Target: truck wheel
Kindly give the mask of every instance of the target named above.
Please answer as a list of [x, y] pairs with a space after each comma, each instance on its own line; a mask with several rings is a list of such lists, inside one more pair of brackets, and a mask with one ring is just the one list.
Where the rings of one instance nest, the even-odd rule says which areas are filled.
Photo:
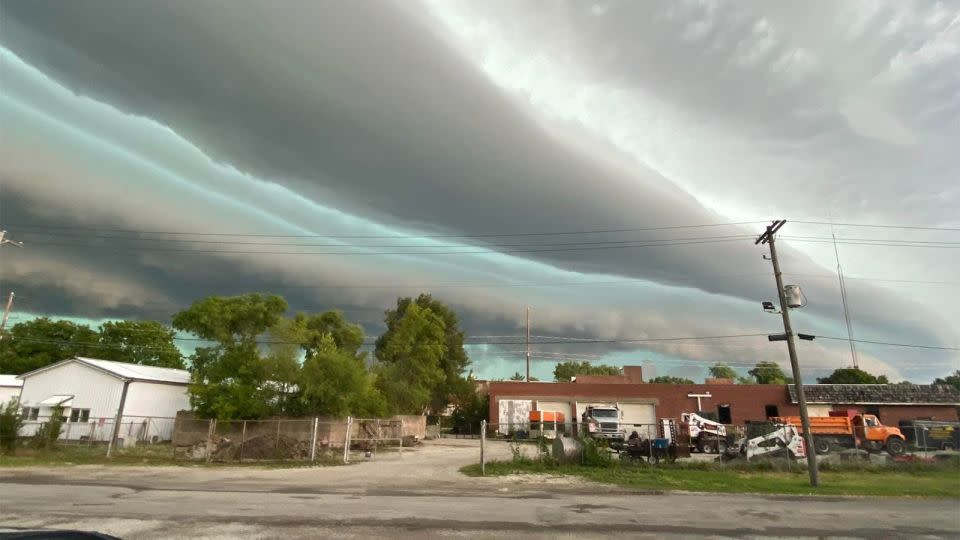
[[890, 437], [886, 443], [886, 448], [888, 453], [892, 456], [898, 456], [904, 454], [906, 451], [906, 446], [902, 440], [896, 437]]
[[721, 440], [718, 443], [717, 449], [718, 453], [722, 455], [726, 454], [728, 449], [727, 444], [726, 442]]
[[813, 445], [816, 454], [825, 455], [830, 453], [831, 447], [829, 440], [820, 438], [816, 438]]

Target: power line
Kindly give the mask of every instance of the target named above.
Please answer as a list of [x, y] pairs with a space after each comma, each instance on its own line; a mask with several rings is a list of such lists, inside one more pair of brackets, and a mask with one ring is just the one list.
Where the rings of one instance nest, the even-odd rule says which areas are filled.
[[[854, 342], [897, 347], [912, 348], [936, 350], [943, 350], [960, 351], [960, 347], [951, 347], [915, 344], [909, 344], [877, 341], [857, 339], [853, 339]], [[815, 336], [818, 338], [822, 339], [848, 341], [848, 338], [825, 336]]]
[[923, 230], [942, 231], [960, 231], [960, 228], [923, 226], [901, 225], [869, 224], [855, 223], [841, 223], [818, 221], [789, 220], [793, 223], [821, 225], [828, 225], [852, 227], [895, 229]]
[[178, 235], [240, 237], [283, 238], [349, 238], [353, 239], [368, 238], [394, 239], [413, 238], [491, 238], [533, 236], [551, 236], [597, 234], [674, 230], [717, 227], [748, 225], [759, 223], [755, 222], [736, 222], [667, 226], [628, 228], [564, 231], [541, 232], [491, 233], [446, 234], [369, 235], [300, 234], [295, 235], [287, 234], [239, 233], [183, 231], [153, 231], [126, 229], [117, 229], [71, 226], [60, 226], [17, 224], [4, 225], [12, 228], [50, 230], [82, 230], [96, 232], [105, 232], [129, 234]]

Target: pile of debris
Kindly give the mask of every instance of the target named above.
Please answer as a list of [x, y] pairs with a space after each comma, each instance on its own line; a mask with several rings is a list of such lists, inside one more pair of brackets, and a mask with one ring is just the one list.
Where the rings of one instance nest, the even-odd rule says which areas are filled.
[[205, 441], [200, 442], [188, 448], [185, 453], [188, 459], [205, 459], [209, 453], [211, 459], [215, 461], [264, 460], [295, 460], [310, 459], [310, 441], [304, 441], [284, 435], [265, 434], [248, 438], [241, 443], [241, 439], [236, 437], [214, 436], [212, 440], [212, 445], [209, 450]]

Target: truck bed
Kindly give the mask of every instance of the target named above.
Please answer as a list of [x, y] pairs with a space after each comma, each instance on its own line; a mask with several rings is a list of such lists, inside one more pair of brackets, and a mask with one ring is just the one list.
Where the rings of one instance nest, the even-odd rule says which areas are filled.
[[[853, 432], [851, 421], [848, 417], [814, 416], [809, 417], [811, 431], [813, 434], [826, 435], [851, 435]], [[794, 425], [802, 434], [803, 430], [800, 416], [788, 416], [779, 418], [774, 420]]]

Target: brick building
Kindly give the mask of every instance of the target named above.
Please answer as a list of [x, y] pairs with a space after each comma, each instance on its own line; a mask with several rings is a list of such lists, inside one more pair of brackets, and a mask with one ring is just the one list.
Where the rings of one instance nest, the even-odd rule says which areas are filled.
[[[489, 422], [500, 425], [524, 423], [530, 410], [563, 412], [569, 422], [578, 421], [587, 405], [616, 403], [624, 413], [624, 422], [631, 424], [654, 424], [658, 418], [677, 418], [681, 413], [703, 411], [710, 413], [723, 423], [741, 424], [747, 421], [761, 421], [773, 416], [799, 415], [793, 385], [747, 385], [733, 384], [729, 381], [713, 381], [709, 384], [644, 384], [637, 368], [627, 367], [621, 377], [581, 376], [570, 382], [524, 382], [506, 381], [489, 383]], [[932, 385], [804, 385], [811, 415], [827, 415], [830, 410], [855, 409], [877, 415], [884, 424], [895, 425], [901, 420], [922, 418], [957, 422], [960, 405], [960, 391], [948, 386]]]

